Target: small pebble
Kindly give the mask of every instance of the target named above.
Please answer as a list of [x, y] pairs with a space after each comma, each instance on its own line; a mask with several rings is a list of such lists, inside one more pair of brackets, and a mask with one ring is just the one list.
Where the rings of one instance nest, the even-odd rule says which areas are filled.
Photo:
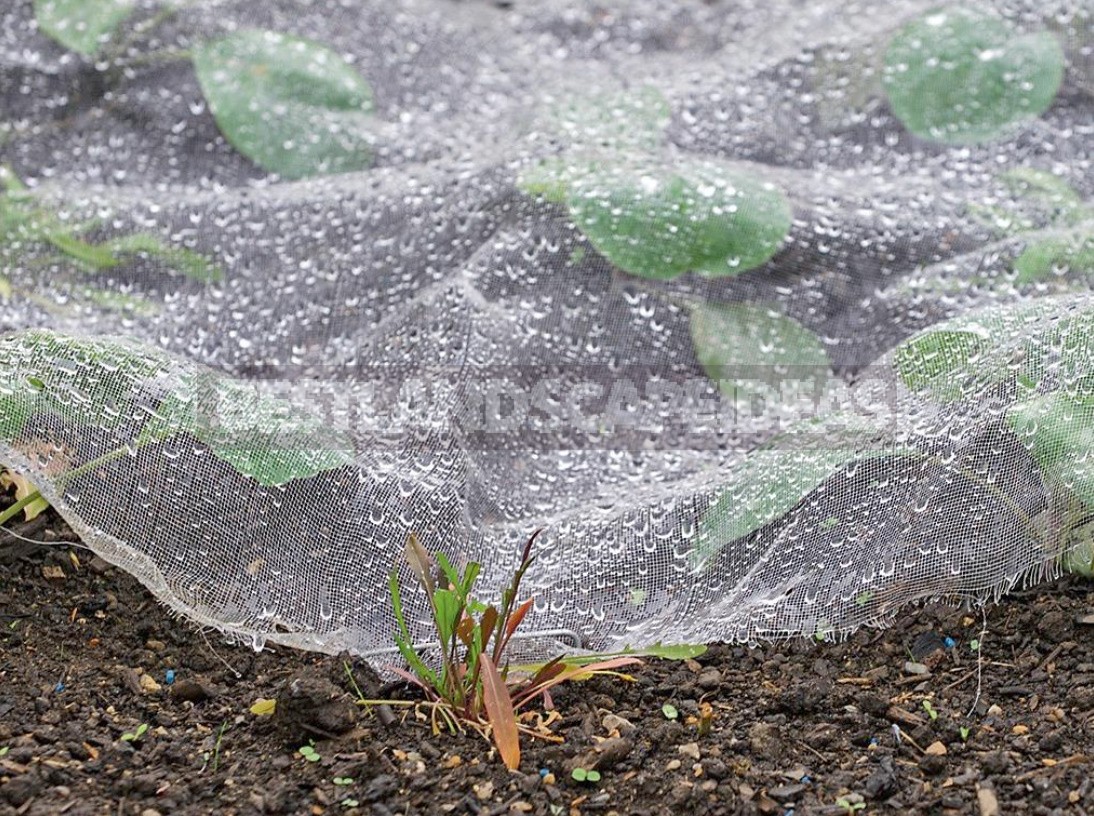
[[997, 798], [993, 790], [988, 787], [978, 787], [977, 792], [977, 799], [979, 808], [980, 816], [999, 816], [1000, 810]]
[[158, 691], [161, 689], [161, 685], [153, 678], [147, 674], [141, 674], [139, 680], [139, 684], [142, 691], [146, 693], [153, 693]]
[[911, 661], [909, 661], [904, 663], [904, 672], [910, 675], [922, 675], [929, 674], [929, 668], [922, 663]]
[[678, 746], [677, 752], [682, 755], [697, 761], [701, 758], [701, 753], [698, 745], [695, 741]]

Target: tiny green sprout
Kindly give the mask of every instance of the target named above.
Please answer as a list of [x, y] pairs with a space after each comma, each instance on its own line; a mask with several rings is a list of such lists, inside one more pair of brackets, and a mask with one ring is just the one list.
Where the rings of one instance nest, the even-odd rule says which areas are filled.
[[938, 713], [929, 699], [924, 699], [922, 702], [923, 707], [926, 711], [932, 721], [937, 720], [938, 716]]
[[306, 745], [301, 746], [298, 750], [299, 755], [309, 762], [318, 762], [321, 758], [320, 754], [315, 750], [313, 741], [308, 741], [310, 742]]
[[858, 606], [862, 607], [867, 605], [873, 597], [873, 593], [870, 591], [864, 591], [856, 595], [855, 602]]
[[980, 646], [980, 642], [977, 638], [970, 641], [969, 646], [970, 650], [975, 652], [979, 650]]
[[852, 814], [857, 811], [865, 808], [865, 803], [860, 801], [852, 802], [847, 797], [841, 797], [836, 800], [835, 805], [844, 809], [848, 814]]
[[352, 784], [354, 780], [350, 777], [337, 776], [332, 779], [333, 784], [340, 786], [348, 786]]
[[840, 518], [833, 516], [826, 519], [819, 523], [819, 527], [823, 530], [829, 530], [836, 526], [840, 523]]
[[967, 742], [970, 734], [970, 730], [967, 726], [963, 726], [959, 728], [959, 732], [962, 740], [962, 742]]
[[594, 783], [600, 781], [601, 777], [600, 773], [595, 770], [578, 767], [574, 769], [571, 773], [572, 778], [578, 782], [587, 782]]
[[130, 742], [139, 742], [143, 736], [148, 730], [149, 726], [145, 723], [141, 723], [135, 730], [134, 732], [123, 733], [120, 738], [121, 741]]
[[552, 816], [561, 816], [565, 813], [565, 809], [562, 805], [554, 804], [553, 803], [549, 805]]
[[10, 750], [10, 746], [2, 746], [4, 747], [0, 747], [0, 757], [2, 757], [6, 755], [9, 751]]
[[662, 706], [661, 710], [663, 714], [667, 719], [672, 720], [678, 719], [679, 715], [678, 709], [670, 703], [666, 703]]
[[355, 799], [351, 798], [346, 798], [341, 801], [342, 806], [348, 809], [351, 808], [355, 808], [359, 806], [359, 801]]

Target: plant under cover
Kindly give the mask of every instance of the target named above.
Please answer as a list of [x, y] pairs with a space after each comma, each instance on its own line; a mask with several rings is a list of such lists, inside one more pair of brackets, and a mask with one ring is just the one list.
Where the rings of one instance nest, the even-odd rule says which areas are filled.
[[539, 697], [551, 708], [550, 689], [564, 682], [641, 663], [635, 656], [619, 655], [589, 663], [558, 657], [535, 667], [510, 667], [506, 650], [534, 603], [532, 598], [518, 602], [521, 581], [534, 560], [532, 551], [538, 532], [528, 539], [509, 585], [504, 589], [499, 606], [481, 604], [472, 593], [482, 565], [473, 561], [458, 571], [442, 552], [432, 557], [413, 533], [409, 537], [404, 555], [414, 576], [426, 594], [440, 650], [440, 666], [435, 668], [427, 664], [415, 649], [406, 620], [397, 569], [391, 572], [389, 586], [397, 625], [396, 642], [410, 670], [393, 670], [421, 690], [453, 731], [465, 724], [492, 738], [503, 761], [510, 770], [520, 766], [519, 734], [545, 736], [544, 728], [535, 729], [524, 724], [528, 717], [520, 712]]

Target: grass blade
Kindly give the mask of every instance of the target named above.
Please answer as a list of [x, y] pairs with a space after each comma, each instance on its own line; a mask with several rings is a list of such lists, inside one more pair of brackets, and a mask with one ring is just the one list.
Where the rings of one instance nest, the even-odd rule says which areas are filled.
[[432, 604], [432, 597], [435, 591], [435, 586], [431, 572], [432, 561], [428, 552], [420, 543], [415, 533], [409, 534], [405, 550], [405, 557], [412, 571], [427, 593]]
[[508, 691], [496, 667], [489, 657], [484, 653], [479, 658], [481, 667], [483, 687], [483, 699], [488, 719], [492, 727], [492, 734], [500, 756], [507, 768], [514, 771], [519, 767], [520, 759], [519, 732], [513, 704]]
[[506, 623], [505, 632], [505, 639], [507, 643], [532, 607], [534, 602], [532, 598], [529, 598], [514, 611]]

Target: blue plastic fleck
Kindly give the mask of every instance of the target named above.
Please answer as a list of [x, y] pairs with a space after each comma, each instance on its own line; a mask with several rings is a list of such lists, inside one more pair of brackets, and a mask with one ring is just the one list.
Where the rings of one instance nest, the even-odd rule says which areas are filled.
[[800, 778], [800, 782], [804, 784], [809, 784], [812, 782], [812, 778], [808, 775], [805, 775]]
[[876, 737], [870, 739], [870, 745], [877, 745], [878, 741]]
[[546, 777], [550, 772], [547, 768], [542, 768], [539, 770], [539, 774], [541, 777]]
[[175, 671], [171, 669], [167, 669], [165, 673], [165, 681], [168, 685], [172, 684], [175, 680]]
[[956, 645], [956, 641], [951, 637], [946, 637], [944, 640], [944, 644], [947, 649], [953, 649]]
[[55, 686], [54, 691], [58, 693], [65, 690], [65, 684], [62, 682], [58, 682]]

